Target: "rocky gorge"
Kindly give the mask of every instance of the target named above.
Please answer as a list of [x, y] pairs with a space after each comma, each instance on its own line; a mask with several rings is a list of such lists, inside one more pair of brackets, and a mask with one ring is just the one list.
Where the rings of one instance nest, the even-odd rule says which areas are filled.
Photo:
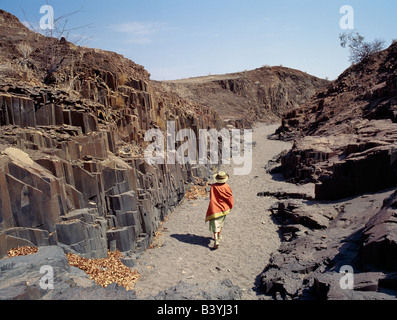
[[[299, 71], [281, 67], [265, 67], [241, 73], [163, 82], [153, 81], [145, 68], [116, 53], [76, 46], [65, 39], [47, 38], [28, 30], [11, 14], [0, 10], [0, 298], [5, 299], [187, 299], [393, 299], [396, 295], [396, 183], [397, 179], [396, 118], [397, 44], [346, 70], [336, 81], [322, 80]], [[180, 250], [188, 250], [192, 260], [207, 254], [208, 239], [195, 228], [190, 234], [163, 236], [165, 245], [156, 254], [148, 252], [173, 225], [176, 231], [181, 225], [175, 221], [164, 227], [175, 210], [187, 225], [195, 219], [185, 214], [205, 210], [207, 199], [185, 201], [186, 191], [194, 184], [205, 184], [217, 168], [187, 164], [147, 164], [142, 156], [149, 143], [143, 138], [149, 129], [166, 130], [167, 121], [174, 121], [177, 130], [189, 127], [197, 134], [200, 129], [240, 128], [253, 127], [257, 142], [256, 166], [250, 175], [234, 183], [237, 199], [260, 221], [252, 238], [254, 251], [239, 230], [244, 222], [244, 208], [236, 209], [242, 216], [232, 224], [240, 242], [225, 241], [229, 251], [244, 258], [236, 264], [234, 257], [221, 249], [219, 255], [225, 259], [224, 265], [212, 265], [212, 284], [205, 283], [194, 265], [180, 269]], [[70, 253], [85, 259], [106, 259], [110, 252], [122, 252], [121, 264], [142, 273], [148, 284], [137, 285], [148, 295], [141, 294], [112, 283], [105, 288], [94, 283], [84, 271], [71, 265], [66, 254]], [[43, 275], [37, 266], [52, 265], [55, 271], [56, 290], [45, 290], [38, 284]], [[341, 272], [346, 265], [354, 270], [354, 288], [345, 290], [340, 286]], [[19, 247], [39, 247], [35, 254], [5, 258], [10, 250]], [[268, 137], [270, 127], [255, 129], [255, 121], [278, 122], [281, 117], [281, 126]], [[241, 271], [250, 264], [264, 271]], [[272, 151], [288, 148], [270, 161]], [[160, 273], [169, 273], [167, 281], [158, 278]], [[151, 282], [168, 286], [150, 289]], [[254, 282], [256, 288], [245, 288]]]
[[[41, 298], [43, 293], [34, 282], [33, 288], [25, 278], [37, 279], [37, 269], [34, 275], [26, 276], [34, 264], [36, 254], [45, 256], [61, 266], [59, 273], [64, 274], [62, 292], [78, 285], [80, 278], [68, 274], [76, 268], [67, 265], [59, 249], [86, 259], [105, 259], [109, 252], [116, 250], [123, 253], [123, 265], [134, 267], [137, 257], [150, 246], [161, 223], [183, 200], [187, 187], [198, 178], [208, 179], [211, 167], [187, 164], [148, 164], [144, 159], [144, 151], [151, 141], [145, 141], [145, 132], [150, 129], [166, 130], [167, 121], [174, 121], [176, 131], [187, 127], [197, 134], [200, 129], [220, 129], [227, 124], [215, 109], [191, 98], [182, 96], [166, 84], [150, 80], [150, 74], [142, 67], [114, 52], [79, 47], [62, 38], [45, 37], [28, 29], [15, 16], [0, 10], [1, 35], [0, 42], [0, 227], [0, 258], [6, 258], [10, 249], [39, 247], [39, 252], [25, 257], [27, 264], [13, 262], [14, 257], [2, 260], [1, 274], [3, 279], [1, 286], [2, 298]], [[247, 123], [242, 116], [232, 124], [242, 129]]]

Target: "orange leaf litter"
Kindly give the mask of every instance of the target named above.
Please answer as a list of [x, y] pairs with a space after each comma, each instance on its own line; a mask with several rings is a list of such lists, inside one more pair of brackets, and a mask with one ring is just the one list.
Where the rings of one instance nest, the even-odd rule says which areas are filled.
[[[98, 284], [106, 288], [110, 283], [115, 283], [126, 288], [126, 290], [131, 290], [134, 288], [135, 282], [139, 279], [140, 275], [137, 271], [131, 269], [123, 264], [120, 259], [123, 254], [117, 250], [113, 252], [109, 251], [107, 258], [97, 259], [92, 259], [84, 258], [72, 253], [66, 254], [69, 264], [69, 265], [77, 267], [85, 272]], [[33, 254], [38, 251], [38, 247], [26, 246], [10, 249], [7, 253], [7, 258], [12, 257]]]
[[68, 261], [71, 266], [75, 266], [84, 271], [98, 284], [106, 288], [110, 283], [115, 283], [126, 288], [126, 290], [131, 290], [134, 288], [135, 282], [139, 279], [140, 275], [137, 271], [131, 269], [123, 264], [120, 259], [122, 256], [121, 252], [117, 250], [113, 252], [108, 250], [108, 257], [100, 259], [91, 259], [79, 257], [78, 255], [70, 253], [67, 254]]
[[26, 255], [37, 253], [38, 249], [37, 247], [29, 246], [21, 246], [23, 247], [18, 246], [17, 248], [13, 248], [7, 251], [7, 258]]

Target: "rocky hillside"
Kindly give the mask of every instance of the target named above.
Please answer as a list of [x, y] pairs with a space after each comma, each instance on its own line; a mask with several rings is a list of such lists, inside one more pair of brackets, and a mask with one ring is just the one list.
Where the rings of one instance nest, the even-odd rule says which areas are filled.
[[329, 82], [325, 80], [317, 78], [301, 71], [283, 67], [269, 67], [265, 66], [254, 70], [222, 75], [206, 76], [166, 82], [171, 88], [182, 96], [212, 107], [217, 111], [223, 120], [235, 124], [243, 123], [249, 125], [256, 121], [272, 121], [279, 120], [280, 116], [286, 111], [298, 106], [309, 99], [317, 90], [325, 87]]
[[277, 130], [276, 137], [284, 139], [296, 139], [294, 147], [282, 160], [284, 177], [294, 182], [316, 182], [316, 199], [337, 199], [367, 192], [373, 192], [395, 186], [397, 182], [397, 70], [397, 43], [393, 43], [389, 48], [370, 57], [364, 61], [347, 69], [339, 78], [300, 107], [286, 112], [283, 118], [281, 127]]
[[340, 77], [299, 107], [285, 113], [274, 138], [294, 140], [293, 148], [281, 158], [281, 170], [285, 178], [294, 183], [315, 182], [315, 200], [282, 200], [271, 208], [274, 218], [280, 225], [280, 235], [283, 242], [279, 250], [273, 254], [260, 278], [262, 289], [267, 293], [281, 299], [396, 299], [397, 243], [396, 215], [397, 153], [397, 42], [388, 48], [347, 69]]
[[13, 15], [0, 10], [0, 257], [5, 256], [8, 249], [26, 245], [33, 246], [60, 245], [67, 251], [89, 258], [105, 258], [108, 249], [119, 249], [133, 265], [134, 255], [147, 247], [162, 220], [177, 206], [184, 196], [186, 184], [196, 177], [208, 177], [207, 168], [176, 164], [172, 165], [148, 165], [143, 158], [143, 151], [148, 143], [144, 141], [144, 133], [151, 128], [165, 129], [167, 119], [175, 121], [176, 129], [189, 127], [196, 131], [202, 128], [220, 128], [221, 120], [212, 109], [187, 100], [151, 81], [149, 73], [142, 67], [116, 53], [78, 47], [64, 39], [46, 38], [27, 29]]

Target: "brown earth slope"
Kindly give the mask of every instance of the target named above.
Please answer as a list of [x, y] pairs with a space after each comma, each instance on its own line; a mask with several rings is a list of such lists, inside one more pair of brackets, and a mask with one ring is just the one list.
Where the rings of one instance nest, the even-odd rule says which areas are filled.
[[249, 71], [220, 75], [215, 75], [163, 82], [182, 96], [212, 107], [217, 111], [224, 121], [230, 122], [231, 124], [242, 123], [251, 124], [256, 121], [278, 121], [280, 116], [286, 111], [297, 106], [306, 101], [319, 89], [323, 88], [330, 82], [315, 77], [301, 71], [283, 67], [265, 67]]

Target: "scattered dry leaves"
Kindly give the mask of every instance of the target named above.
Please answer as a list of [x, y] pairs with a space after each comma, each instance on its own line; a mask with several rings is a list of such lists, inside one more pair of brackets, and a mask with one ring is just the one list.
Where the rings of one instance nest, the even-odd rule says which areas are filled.
[[7, 251], [7, 258], [18, 256], [20, 256], [32, 254], [36, 253], [38, 251], [38, 247], [28, 246], [21, 246], [23, 247], [18, 246], [17, 248], [13, 248]]
[[161, 231], [162, 227], [162, 223], [161, 226], [157, 232], [155, 232], [155, 235], [152, 242], [149, 246], [148, 249], [153, 249], [161, 247], [163, 244], [161, 240], [161, 239], [164, 235], [165, 234]]
[[195, 200], [199, 197], [205, 197], [207, 196], [207, 192], [206, 188], [209, 186], [207, 181], [206, 183], [204, 180], [204, 179], [195, 177], [195, 180], [194, 185], [189, 188], [185, 193], [185, 198], [189, 199], [190, 200]]
[[84, 258], [74, 254], [70, 253], [67, 254], [68, 261], [71, 266], [75, 266], [84, 271], [98, 284], [106, 288], [110, 283], [115, 283], [126, 288], [126, 290], [131, 290], [134, 288], [135, 282], [139, 279], [140, 275], [137, 271], [131, 269], [123, 264], [120, 259], [122, 255], [120, 251], [116, 250], [115, 252], [108, 251], [108, 257], [100, 259], [92, 259]]

